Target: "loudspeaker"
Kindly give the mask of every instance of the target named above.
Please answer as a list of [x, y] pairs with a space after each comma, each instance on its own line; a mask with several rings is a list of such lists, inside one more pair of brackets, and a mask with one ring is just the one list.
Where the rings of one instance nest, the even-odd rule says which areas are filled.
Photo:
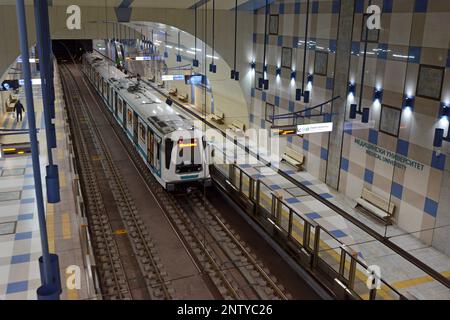
[[362, 121], [362, 123], [367, 123], [369, 122], [370, 108], [363, 108]]
[[195, 67], [199, 67], [199, 60], [195, 59], [193, 61], [193, 66]]
[[264, 79], [263, 78], [259, 78], [258, 81], [258, 89], [262, 89], [264, 81]]
[[296, 89], [296, 101], [301, 101], [302, 94], [302, 90], [300, 89]]
[[237, 81], [239, 81], [240, 75], [238, 71], [235, 71], [235, 78], [233, 78]]
[[437, 148], [443, 147], [441, 146], [443, 145], [444, 129], [438, 128], [437, 129], [436, 127], [435, 132], [433, 146]]

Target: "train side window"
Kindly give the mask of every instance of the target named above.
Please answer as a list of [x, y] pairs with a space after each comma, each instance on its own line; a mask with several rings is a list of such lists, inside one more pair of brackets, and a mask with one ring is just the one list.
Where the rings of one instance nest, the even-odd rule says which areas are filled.
[[127, 117], [128, 119], [128, 123], [131, 124], [132, 122], [132, 113], [129, 109], [128, 112], [128, 117]]
[[140, 137], [144, 142], [145, 140], [145, 138], [146, 134], [144, 125], [141, 123], [139, 123]]

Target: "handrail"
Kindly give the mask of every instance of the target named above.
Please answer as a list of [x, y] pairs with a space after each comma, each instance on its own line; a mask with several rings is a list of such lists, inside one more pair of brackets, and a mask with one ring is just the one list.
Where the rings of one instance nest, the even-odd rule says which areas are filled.
[[[346, 245], [322, 226], [318, 225], [315, 221], [305, 216], [303, 216], [282, 199], [264, 182], [260, 179], [256, 179], [233, 163], [228, 164], [228, 177], [225, 176], [226, 182], [237, 192], [241, 195], [243, 195], [261, 209], [260, 198], [261, 186], [265, 187], [270, 193], [267, 197], [271, 200], [270, 216], [268, 217], [277, 227], [280, 230], [287, 233], [287, 239], [307, 252], [310, 256], [310, 268], [317, 269], [319, 260], [324, 263], [337, 274], [340, 279], [339, 283], [346, 286], [352, 295], [357, 296], [360, 300], [365, 298], [355, 291], [354, 287], [357, 271], [363, 269], [369, 275], [374, 277], [381, 283], [380, 288], [367, 288], [368, 293], [367, 298], [372, 300], [375, 299], [379, 290], [383, 291], [383, 285], [394, 293], [399, 299], [406, 299], [406, 297], [399, 292], [385, 280], [373, 274], [365, 263], [359, 260], [357, 252]], [[320, 258], [319, 254], [329, 250], [335, 251], [339, 258], [337, 262], [340, 269], [336, 270], [324, 260]], [[294, 219], [300, 219], [303, 223], [303, 235], [302, 239], [295, 238], [292, 234]], [[328, 246], [322, 235], [325, 234], [339, 245], [325, 250], [321, 248], [320, 242], [325, 243], [323, 245]], [[283, 216], [283, 206], [289, 210], [288, 224], [287, 228], [280, 222], [287, 220]], [[244, 194], [242, 179], [244, 174], [248, 179], [248, 189], [246, 188]], [[226, 154], [221, 150], [215, 147], [215, 152], [219, 152], [226, 158]], [[346, 274], [348, 257], [350, 264], [348, 277]], [[314, 234], [314, 239], [310, 239], [312, 231]]]

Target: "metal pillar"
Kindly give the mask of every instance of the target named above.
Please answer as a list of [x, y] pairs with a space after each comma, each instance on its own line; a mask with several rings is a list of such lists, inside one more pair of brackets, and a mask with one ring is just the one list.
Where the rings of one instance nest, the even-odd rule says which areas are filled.
[[29, 62], [28, 41], [25, 10], [24, 0], [16, 0], [16, 9], [18, 25], [21, 54], [23, 61], [23, 67], [24, 83], [29, 126], [29, 132], [32, 154], [33, 171], [35, 184], [35, 194], [36, 198], [42, 251], [43, 273], [42, 286], [37, 291], [38, 295], [38, 299], [54, 300], [59, 299], [59, 290], [52, 284], [53, 274], [48, 246], [45, 212], [43, 197], [41, 176], [39, 158], [39, 151], [36, 128], [36, 123], [32, 89], [30, 64]]
[[48, 7], [47, 0], [34, 0], [34, 5], [37, 41], [37, 45], [41, 63], [40, 74], [42, 86], [42, 92], [46, 130], [47, 149], [49, 164], [46, 168], [46, 173], [47, 199], [49, 203], [56, 203], [60, 201], [60, 192], [58, 168], [53, 162], [52, 148], [56, 148], [56, 133], [55, 126], [51, 120], [52, 117], [51, 110], [54, 110], [54, 95], [52, 95], [52, 90], [54, 93], [54, 84], [52, 67], [53, 63], [51, 55], [51, 46], [50, 33], [48, 19]]

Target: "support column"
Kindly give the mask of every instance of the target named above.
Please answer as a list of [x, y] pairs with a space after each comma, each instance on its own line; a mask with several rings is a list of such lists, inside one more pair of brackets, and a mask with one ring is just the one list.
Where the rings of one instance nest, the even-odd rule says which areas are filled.
[[333, 188], [337, 189], [339, 185], [341, 158], [345, 118], [347, 101], [348, 81], [351, 52], [355, 4], [355, 0], [340, 1], [340, 13], [336, 55], [334, 84], [333, 97], [340, 96], [340, 98], [334, 101], [332, 105], [333, 121], [334, 128], [330, 135], [328, 153], [328, 158], [326, 174], [326, 183]]
[[49, 252], [46, 223], [45, 210], [43, 195], [39, 155], [39, 149], [37, 135], [35, 114], [31, 78], [31, 72], [29, 60], [29, 54], [27, 28], [24, 0], [17, 0], [16, 5], [19, 34], [20, 46], [22, 61], [28, 120], [29, 124], [29, 132], [32, 155], [33, 171], [35, 186], [35, 192], [40, 233], [42, 254], [40, 265], [42, 265], [42, 286], [37, 289], [38, 300], [55, 300], [59, 299], [59, 290], [53, 283], [55, 269], [52, 268], [52, 261]]
[[50, 34], [48, 18], [48, 7], [47, 0], [35, 0], [34, 3], [36, 29], [37, 45], [40, 58], [40, 72], [43, 103], [43, 107], [46, 129], [47, 151], [49, 162], [46, 171], [47, 199], [49, 203], [56, 203], [60, 201], [60, 192], [58, 168], [53, 162], [52, 148], [56, 148], [56, 131], [55, 126], [52, 122], [52, 115], [54, 118], [54, 90], [53, 65]]

